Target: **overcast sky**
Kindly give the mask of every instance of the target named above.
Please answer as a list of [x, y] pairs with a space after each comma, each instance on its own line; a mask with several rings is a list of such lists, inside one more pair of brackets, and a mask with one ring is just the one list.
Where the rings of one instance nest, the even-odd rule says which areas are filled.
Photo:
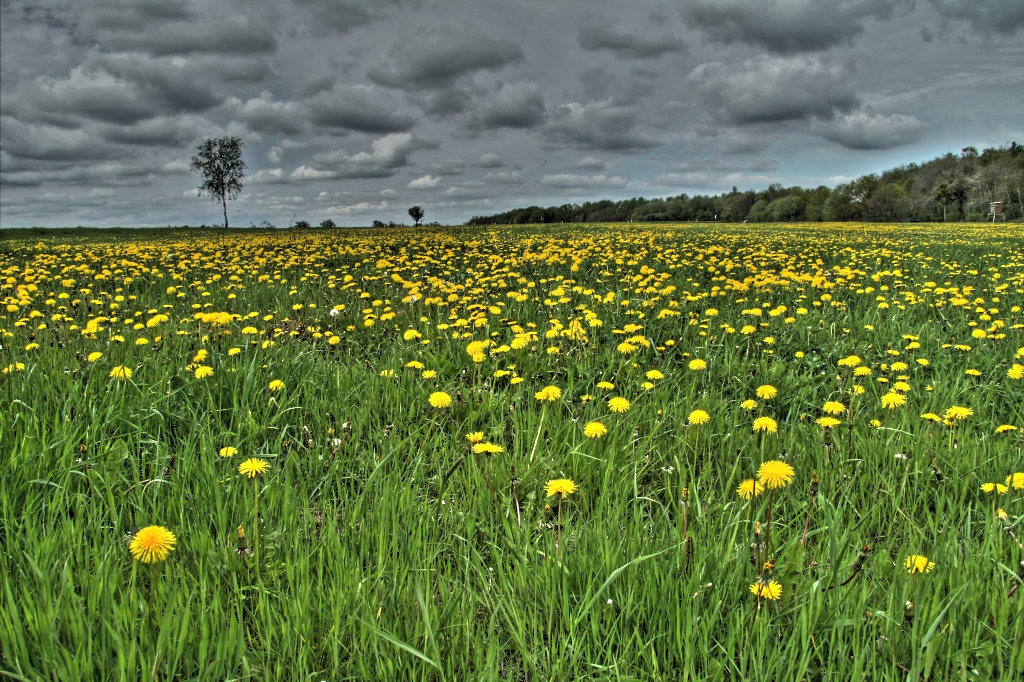
[[773, 182], [817, 187], [952, 151], [1024, 140], [1024, 0], [517, 0], [406, 1], [402, 0], [37, 0], [0, 0], [0, 223], [4, 226], [212, 224], [222, 221], [220, 206], [196, 197], [197, 178], [187, 168], [199, 140], [224, 133], [243, 137], [249, 174], [242, 197], [228, 205], [231, 224], [333, 219], [340, 225], [364, 225], [375, 219], [409, 222], [407, 207], [422, 204], [427, 219], [450, 223], [519, 206], [761, 188]]

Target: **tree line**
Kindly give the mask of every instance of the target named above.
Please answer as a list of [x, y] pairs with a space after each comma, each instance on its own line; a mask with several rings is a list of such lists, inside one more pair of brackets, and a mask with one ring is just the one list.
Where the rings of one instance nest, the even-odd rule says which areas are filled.
[[948, 153], [920, 164], [911, 163], [887, 170], [880, 174], [869, 174], [831, 188], [824, 186], [814, 188], [790, 187], [774, 184], [763, 190], [733, 191], [716, 195], [681, 195], [659, 199], [634, 198], [616, 201], [607, 200], [547, 207], [530, 206], [488, 216], [474, 216], [466, 224], [477, 225], [576, 222], [726, 221], [731, 222], [863, 221], [884, 222], [911, 221], [978, 221], [987, 219], [991, 202], [1003, 202], [1004, 219], [1014, 221], [1024, 220], [1024, 146], [1013, 143], [979, 151], [974, 147], [964, 147], [960, 154]]

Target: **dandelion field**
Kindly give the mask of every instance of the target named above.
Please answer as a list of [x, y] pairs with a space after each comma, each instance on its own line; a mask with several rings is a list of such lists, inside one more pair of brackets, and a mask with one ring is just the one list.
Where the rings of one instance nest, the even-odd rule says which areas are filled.
[[226, 232], [141, 231], [134, 237], [5, 234], [0, 244], [0, 577], [0, 669], [15, 680], [1010, 680], [1024, 674], [1024, 311], [1024, 233], [1009, 225], [675, 225]]

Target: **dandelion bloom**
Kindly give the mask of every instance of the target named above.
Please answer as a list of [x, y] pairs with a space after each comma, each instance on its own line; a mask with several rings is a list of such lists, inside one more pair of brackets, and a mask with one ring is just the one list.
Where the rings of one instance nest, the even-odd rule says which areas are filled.
[[503, 448], [492, 443], [478, 443], [473, 446], [473, 452], [477, 454], [486, 454], [491, 455], [503, 452]]
[[472, 444], [476, 444], [482, 442], [484, 438], [484, 432], [472, 432], [465, 435], [468, 442]]
[[237, 453], [237, 449], [231, 446], [227, 446], [219, 449], [218, 454], [223, 458], [229, 458], [233, 456]]
[[269, 463], [264, 460], [255, 457], [246, 460], [241, 463], [238, 470], [239, 474], [247, 476], [249, 478], [253, 478], [266, 472], [269, 468]]
[[440, 409], [445, 409], [451, 406], [452, 402], [452, 397], [445, 392], [439, 391], [437, 392], [431, 393], [428, 399], [430, 405], [435, 408]]
[[270, 382], [268, 386], [269, 390], [274, 391], [279, 391], [285, 388], [285, 384], [282, 380], [276, 379]]
[[414, 360], [408, 362], [405, 366], [408, 368], [420, 370], [424, 368], [424, 366], [421, 362]]
[[818, 419], [816, 423], [823, 428], [828, 429], [832, 428], [841, 424], [840, 420], [834, 418], [826, 416]]
[[436, 377], [437, 373], [435, 370], [426, 370], [422, 372], [422, 378], [426, 379], [430, 379]]
[[824, 404], [823, 411], [831, 415], [838, 415], [844, 412], [846, 408], [841, 402], [835, 401], [829, 401]]
[[646, 378], [652, 381], [659, 380], [665, 378], [662, 372], [656, 369], [653, 369], [646, 372]]
[[752, 410], [757, 407], [757, 402], [752, 399], [747, 399], [740, 404], [741, 409]]
[[700, 371], [706, 369], [707, 365], [705, 361], [700, 359], [692, 359], [688, 364], [688, 368], [692, 371]]
[[763, 485], [770, 489], [776, 489], [783, 488], [789, 484], [793, 479], [795, 475], [795, 471], [793, 467], [787, 463], [777, 460], [770, 460], [761, 464], [758, 470], [757, 475], [758, 481]]
[[144, 528], [135, 533], [129, 546], [129, 550], [133, 557], [143, 563], [153, 563], [165, 560], [169, 554], [174, 548], [176, 541], [174, 534], [164, 527], [152, 525]]
[[773, 579], [768, 581], [759, 580], [750, 586], [750, 591], [756, 596], [770, 600], [777, 600], [781, 598], [783, 590], [783, 586]]
[[947, 419], [958, 420], [964, 419], [973, 415], [973, 410], [969, 408], [956, 406], [952, 406], [946, 410], [944, 417]]
[[595, 386], [598, 388], [608, 390], [612, 390], [615, 388], [613, 383], [605, 381], [601, 381]]
[[1018, 490], [1024, 490], [1024, 473], [1016, 472], [1006, 477], [1005, 484], [1008, 486], [1012, 486], [1013, 489]]
[[1005, 494], [1008, 490], [1008, 486], [1003, 484], [993, 483], [985, 483], [980, 486], [981, 490], [986, 493], [990, 493]]
[[736, 490], [736, 493], [743, 499], [748, 500], [755, 496], [759, 495], [765, 490], [764, 485], [753, 478], [743, 480]]
[[705, 410], [698, 409], [691, 412], [688, 417], [689, 423], [695, 425], [701, 425], [710, 421], [710, 416]]
[[775, 398], [778, 392], [774, 386], [768, 384], [759, 386], [756, 390], [756, 394], [760, 399], [769, 400]]
[[753, 424], [753, 430], [756, 434], [758, 432], [777, 433], [777, 424], [775, 420], [769, 417], [764, 416], [756, 419]]
[[555, 479], [547, 482], [545, 486], [546, 496], [550, 497], [560, 494], [563, 499], [572, 494], [579, 488], [571, 479]]
[[232, 347], [227, 351], [227, 355], [231, 357], [240, 354], [241, 350], [239, 347]]
[[838, 361], [837, 364], [840, 366], [855, 367], [861, 364], [861, 359], [855, 355], [851, 355]]
[[619, 413], [626, 413], [630, 408], [630, 402], [625, 398], [617, 396], [609, 399], [607, 403], [608, 407], [612, 412]]
[[87, 357], [87, 362], [93, 363], [97, 361], [103, 357], [103, 353], [99, 351], [90, 353]]
[[882, 408], [893, 409], [906, 403], [906, 398], [904, 395], [894, 392], [889, 392], [882, 396], [881, 401]]
[[131, 378], [132, 374], [132, 370], [128, 367], [119, 365], [112, 368], [108, 376], [116, 380], [126, 380]]
[[558, 400], [562, 395], [561, 389], [553, 385], [549, 385], [540, 391], [535, 393], [535, 398], [539, 401], [543, 402], [544, 401], [553, 402]]
[[600, 422], [596, 421], [593, 421], [586, 424], [584, 428], [584, 435], [589, 438], [600, 438], [607, 434], [608, 430], [607, 427]]
[[929, 420], [935, 422], [940, 422], [943, 420], [937, 414], [933, 413], [925, 413], [921, 415], [921, 419]]
[[1024, 365], [1018, 364], [1015, 363], [1007, 372], [1007, 376], [1012, 379], [1017, 380], [1021, 380], [1024, 376]]
[[214, 372], [213, 368], [208, 366], [200, 366], [195, 369], [194, 375], [196, 379], [203, 379], [212, 376]]
[[911, 555], [906, 558], [905, 566], [908, 573], [928, 573], [932, 571], [935, 566], [935, 562], [929, 561], [927, 557], [922, 555]]
[[998, 427], [995, 431], [997, 434], [1009, 432], [1014, 432], [1017, 430], [1017, 426], [1005, 424]]

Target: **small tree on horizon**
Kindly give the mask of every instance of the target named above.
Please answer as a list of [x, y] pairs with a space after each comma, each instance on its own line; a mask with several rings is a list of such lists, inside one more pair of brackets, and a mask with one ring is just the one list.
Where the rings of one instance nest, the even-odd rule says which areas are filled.
[[423, 210], [420, 206], [412, 206], [408, 211], [409, 216], [414, 219], [417, 227], [423, 218], [425, 214]]
[[227, 199], [236, 199], [241, 191], [247, 165], [241, 157], [242, 150], [245, 146], [240, 137], [234, 136], [225, 136], [218, 138], [208, 138], [197, 146], [197, 153], [191, 158], [191, 171], [200, 173], [203, 182], [198, 188], [199, 197], [209, 194], [212, 201], [220, 200], [223, 206], [224, 216], [224, 227], [228, 227], [226, 204]]

